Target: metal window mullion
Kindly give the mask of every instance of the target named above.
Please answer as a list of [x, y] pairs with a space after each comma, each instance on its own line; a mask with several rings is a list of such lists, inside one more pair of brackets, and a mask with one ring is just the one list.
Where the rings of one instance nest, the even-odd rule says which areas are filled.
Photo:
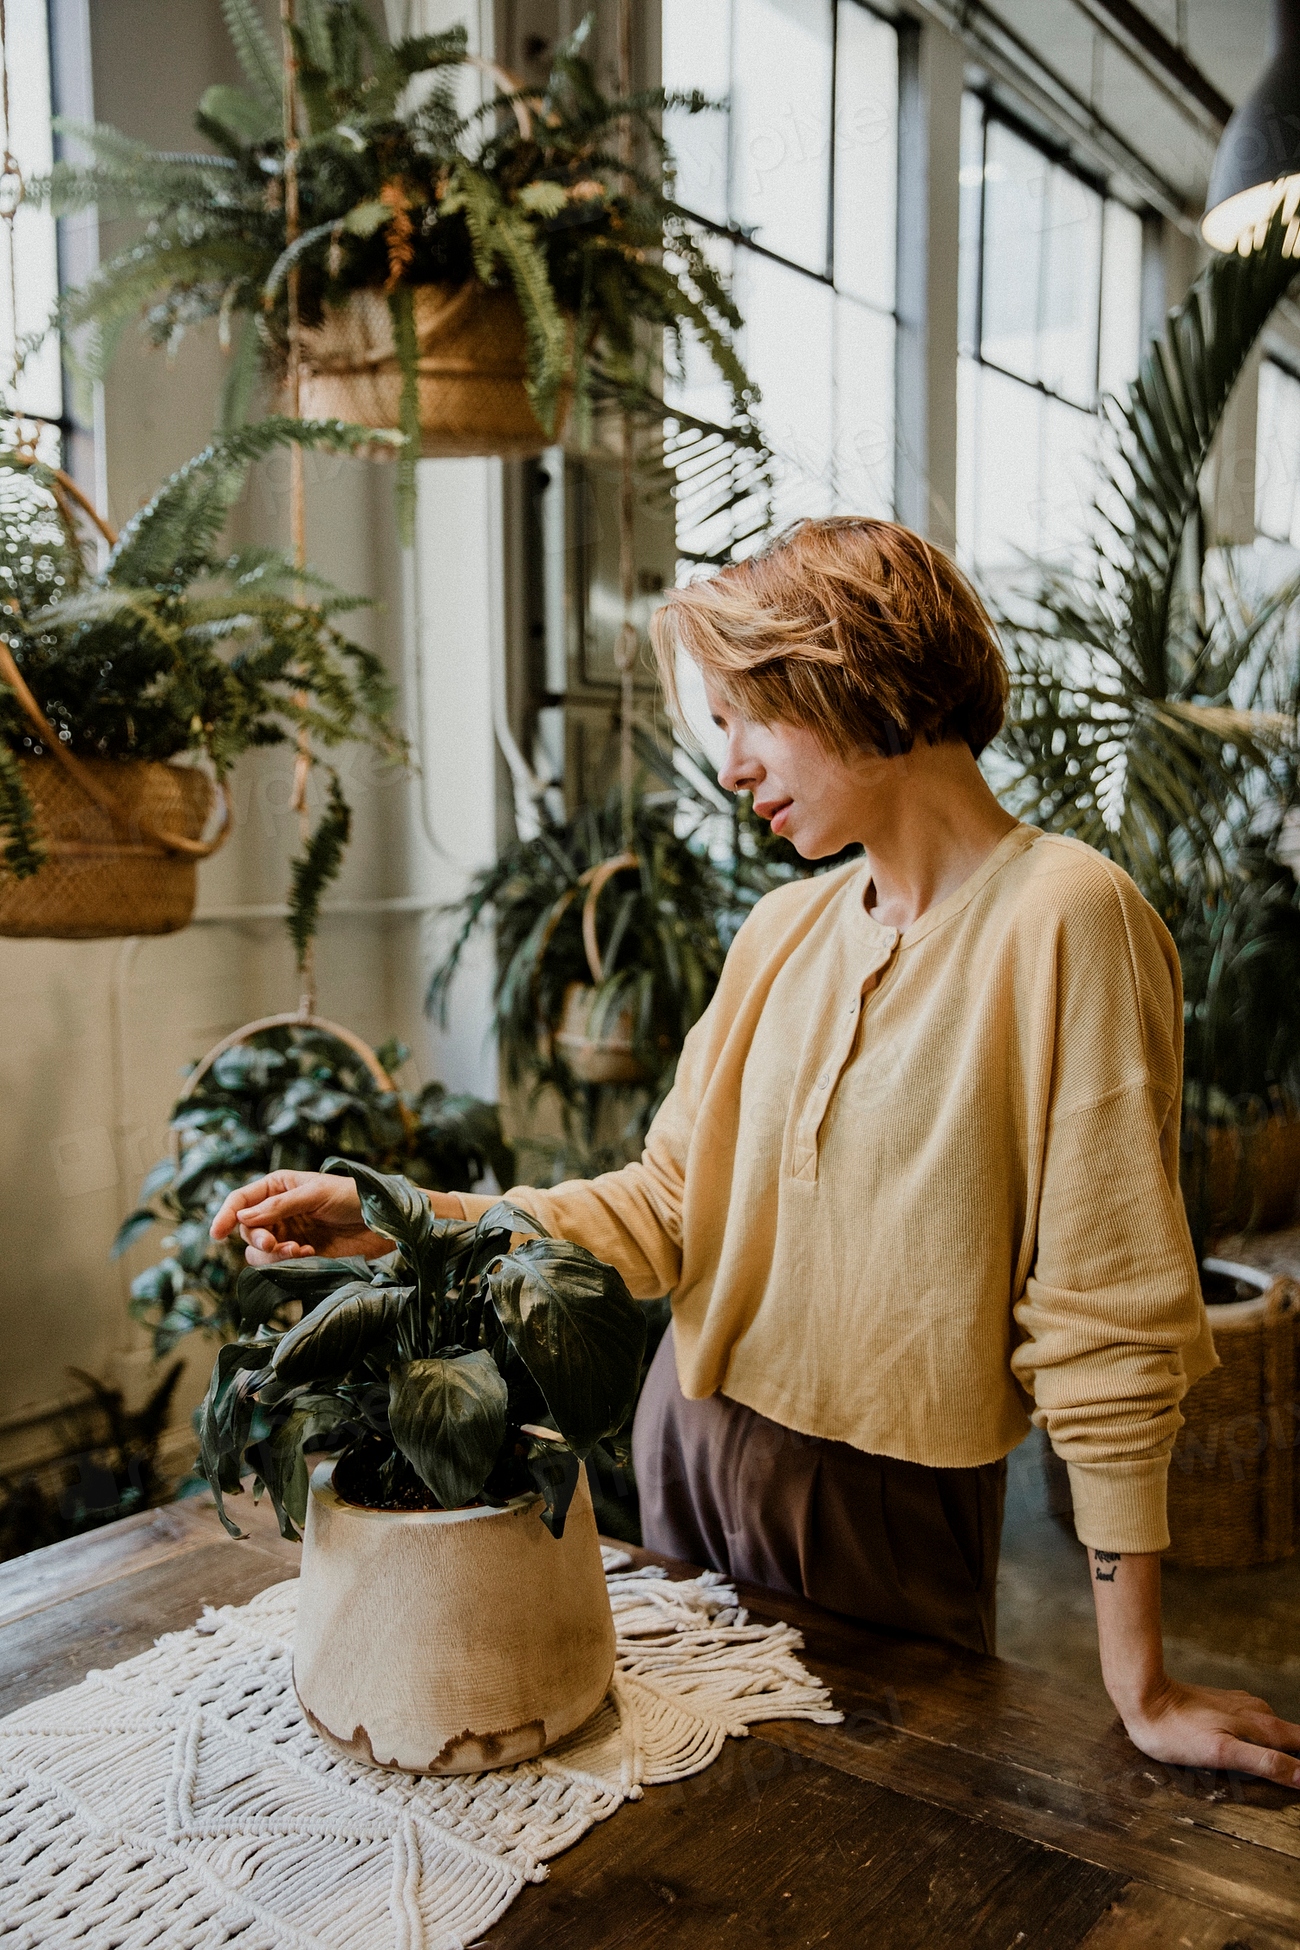
[[836, 124], [838, 85], [839, 0], [827, 0], [830, 13], [831, 35], [830, 92], [828, 131], [827, 202], [825, 248], [826, 277], [829, 283], [834, 287], [835, 267], [835, 205], [837, 138]]

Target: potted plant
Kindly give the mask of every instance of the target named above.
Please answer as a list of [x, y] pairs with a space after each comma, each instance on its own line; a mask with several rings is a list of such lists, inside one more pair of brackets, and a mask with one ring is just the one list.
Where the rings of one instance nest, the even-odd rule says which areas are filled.
[[698, 339], [728, 384], [739, 421], [755, 396], [730, 342], [740, 317], [685, 214], [674, 204], [655, 117], [667, 106], [701, 110], [706, 98], [647, 91], [619, 100], [603, 95], [585, 51], [592, 17], [557, 47], [546, 87], [536, 92], [510, 84], [469, 117], [455, 107], [454, 82], [470, 57], [463, 28], [388, 43], [361, 0], [301, 0], [288, 31], [295, 69], [288, 103], [294, 138], [285, 142], [285, 67], [252, 0], [228, 0], [224, 9], [248, 87], [211, 86], [198, 106], [197, 129], [216, 152], [162, 156], [110, 129], [76, 129], [95, 157], [88, 165], [63, 163], [29, 194], [48, 196], [59, 215], [92, 205], [145, 218], [146, 231], [64, 302], [64, 322], [74, 331], [95, 328], [102, 362], [128, 319], [142, 309], [151, 341], [169, 345], [197, 319], [216, 318], [227, 343], [233, 318], [247, 319], [230, 391], [245, 396], [260, 364], [278, 386], [296, 350], [304, 383], [300, 406], [406, 432], [403, 466], [408, 489], [415, 455], [536, 451], [558, 435], [570, 400], [582, 421], [595, 379], [640, 403], [664, 335]]
[[457, 909], [461, 926], [429, 989], [429, 1007], [442, 1008], [466, 942], [490, 912], [495, 920], [498, 949], [496, 1025], [508, 1081], [553, 1090], [589, 1150], [602, 1086], [641, 1092], [643, 1120], [668, 1087], [686, 1033], [708, 1004], [725, 955], [721, 928], [732, 901], [726, 877], [697, 836], [676, 831], [680, 820], [676, 798], [666, 794], [637, 800], [626, 846], [622, 807], [617, 793], [602, 808], [585, 808], [566, 822], [546, 822], [535, 839], [514, 841], [475, 881]]
[[[294, 1655], [295, 1688], [313, 1726], [344, 1749], [377, 1764], [423, 1774], [474, 1772], [538, 1754], [596, 1710], [613, 1670], [614, 1636], [583, 1462], [631, 1413], [647, 1328], [619, 1275], [580, 1247], [547, 1237], [530, 1217], [501, 1202], [475, 1224], [434, 1220], [424, 1194], [408, 1180], [335, 1158], [325, 1166], [355, 1179], [366, 1225], [398, 1249], [391, 1262], [296, 1260], [244, 1271], [235, 1287], [242, 1337], [220, 1348], [200, 1419], [201, 1463], [227, 1530], [239, 1534], [223, 1505], [250, 1469], [271, 1499], [286, 1537], [306, 1531]], [[271, 1326], [287, 1299], [301, 1302], [302, 1317], [285, 1332]], [[311, 1456], [326, 1447], [337, 1453], [312, 1467]]]
[[[195, 898], [195, 860], [211, 847], [198, 837], [234, 763], [244, 751], [294, 740], [309, 767], [330, 747], [359, 738], [390, 761], [402, 758], [405, 744], [389, 718], [390, 688], [378, 659], [343, 635], [336, 618], [357, 603], [310, 575], [304, 581], [284, 554], [266, 547], [224, 548], [218, 538], [251, 463], [288, 441], [352, 452], [369, 437], [364, 429], [272, 419], [217, 440], [169, 479], [112, 543], [103, 566], [92, 572], [86, 561], [67, 477], [19, 445], [0, 451], [0, 706], [0, 933], [66, 937], [169, 932], [188, 922]], [[321, 892], [338, 868], [351, 818], [336, 772], [330, 767], [326, 809], [293, 869], [289, 928], [301, 958], [314, 930]]]
[[[337, 1155], [390, 1173], [400, 1171], [417, 1185], [444, 1191], [469, 1190], [491, 1170], [501, 1186], [515, 1181], [514, 1165], [497, 1107], [430, 1081], [416, 1091], [397, 1090], [388, 1078], [409, 1056], [405, 1046], [394, 1040], [367, 1059], [332, 1030], [297, 1022], [265, 1028], [220, 1051], [200, 1076], [196, 1071], [171, 1115], [172, 1151], [146, 1174], [138, 1207], [122, 1222], [112, 1251], [116, 1257], [161, 1224], [163, 1256], [132, 1280], [130, 1312], [151, 1334], [155, 1359], [166, 1356], [192, 1331], [231, 1340], [240, 1328], [234, 1290], [243, 1262], [242, 1246], [210, 1238], [210, 1222], [229, 1191], [250, 1179], [279, 1169], [318, 1170], [327, 1156]], [[294, 1306], [289, 1299], [270, 1326], [291, 1325]]]
[[1260, 251], [1213, 259], [1149, 347], [1126, 402], [1116, 408], [1112, 446], [1090, 546], [1073, 571], [1048, 577], [1032, 593], [1031, 612], [1003, 622], [1013, 661], [1013, 705], [998, 750], [1003, 794], [1023, 818], [1089, 842], [1125, 867], [1169, 925], [1179, 945], [1188, 1008], [1183, 1183], [1198, 1248], [1239, 1203], [1238, 1176], [1276, 1175], [1263, 1150], [1279, 1142], [1295, 1096], [1300, 1013], [1296, 983], [1296, 882], [1277, 846], [1297, 789], [1296, 676], [1286, 626], [1300, 591], [1295, 575], [1250, 596], [1228, 549], [1208, 551], [1200, 498], [1203, 469], [1233, 389], [1270, 316], [1298, 274], [1285, 249], [1286, 226], [1276, 216]]

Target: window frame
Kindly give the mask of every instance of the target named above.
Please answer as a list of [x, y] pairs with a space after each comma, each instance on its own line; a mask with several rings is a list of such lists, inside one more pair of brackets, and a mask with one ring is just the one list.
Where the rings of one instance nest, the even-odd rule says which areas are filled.
[[[890, 515], [896, 518], [900, 499], [900, 422], [899, 345], [906, 328], [901, 306], [902, 276], [902, 171], [907, 145], [905, 133], [905, 76], [911, 41], [917, 33], [916, 23], [871, 0], [828, 0], [831, 19], [829, 108], [826, 177], [826, 219], [825, 270], [813, 270], [763, 243], [731, 216], [735, 203], [735, 121], [729, 97], [735, 84], [735, 0], [729, 0], [728, 85], [723, 201], [729, 217], [725, 224], [698, 212], [684, 198], [679, 205], [687, 220], [702, 232], [729, 245], [734, 252], [744, 251], [825, 288], [834, 300], [853, 305], [892, 325], [895, 352], [891, 363], [890, 390], [893, 452], [889, 486]], [[896, 47], [894, 118], [895, 196], [893, 302], [889, 307], [840, 289], [835, 282], [837, 125], [840, 91], [840, 4], [855, 6], [894, 34]]]
[[[1055, 142], [1022, 119], [984, 87], [964, 90], [981, 104], [979, 212], [974, 290], [975, 312], [972, 350], [960, 345], [957, 355], [1080, 413], [1094, 417], [1102, 408], [1101, 368], [1105, 270], [1105, 205], [1116, 201], [1141, 219], [1144, 214], [1111, 190], [1105, 177], [1081, 164], [1065, 145]], [[986, 261], [986, 192], [990, 123], [999, 123], [1018, 139], [1041, 154], [1047, 162], [1067, 172], [1098, 196], [1102, 205], [1094, 341], [1091, 404], [1083, 405], [1039, 379], [1030, 379], [985, 356], [983, 346], [985, 265]]]

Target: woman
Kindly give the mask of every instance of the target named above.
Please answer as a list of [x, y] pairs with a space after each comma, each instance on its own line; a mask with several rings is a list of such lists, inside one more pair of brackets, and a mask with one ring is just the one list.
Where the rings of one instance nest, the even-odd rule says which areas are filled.
[[[976, 763], [1003, 720], [1008, 677], [983, 607], [950, 561], [914, 534], [889, 523], [843, 518], [802, 523], [759, 555], [669, 597], [654, 621], [660, 673], [675, 707], [677, 654], [693, 659], [727, 748], [720, 779], [811, 860], [860, 841], [865, 858], [765, 897], [741, 930], [638, 1163], [595, 1180], [509, 1193], [545, 1226], [615, 1264], [638, 1297], [673, 1291], [673, 1326], [654, 1361], [635, 1421], [634, 1450], [647, 1544], [883, 1625], [990, 1651], [1006, 1454], [1037, 1420], [1069, 1466], [1078, 1535], [1088, 1550], [1105, 1683], [1135, 1744], [1158, 1760], [1247, 1771], [1300, 1786], [1300, 1731], [1249, 1696], [1180, 1684], [1164, 1673], [1158, 1555], [1168, 1545], [1164, 1485], [1183, 1392], [1215, 1362], [1177, 1180], [1182, 992], [1172, 940], [1125, 874], [1088, 847], [1020, 825], [997, 804]], [[351, 1180], [282, 1172], [230, 1195], [212, 1228], [219, 1239], [238, 1226], [253, 1263], [317, 1252], [382, 1254], [389, 1243], [365, 1230]], [[477, 1217], [487, 1197], [431, 1195], [440, 1216]]]

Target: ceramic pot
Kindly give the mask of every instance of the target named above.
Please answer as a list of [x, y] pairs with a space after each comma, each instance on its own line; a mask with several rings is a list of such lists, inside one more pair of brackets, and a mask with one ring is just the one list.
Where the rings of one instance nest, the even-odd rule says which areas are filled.
[[382, 1767], [428, 1775], [467, 1774], [534, 1757], [582, 1724], [599, 1707], [613, 1673], [615, 1636], [585, 1469], [581, 1473], [562, 1539], [554, 1539], [541, 1521], [542, 1500], [525, 1496], [505, 1507], [390, 1513], [350, 1505], [333, 1491], [333, 1460], [318, 1465], [311, 1478], [293, 1656], [294, 1685], [303, 1711], [316, 1731], [351, 1756]]

